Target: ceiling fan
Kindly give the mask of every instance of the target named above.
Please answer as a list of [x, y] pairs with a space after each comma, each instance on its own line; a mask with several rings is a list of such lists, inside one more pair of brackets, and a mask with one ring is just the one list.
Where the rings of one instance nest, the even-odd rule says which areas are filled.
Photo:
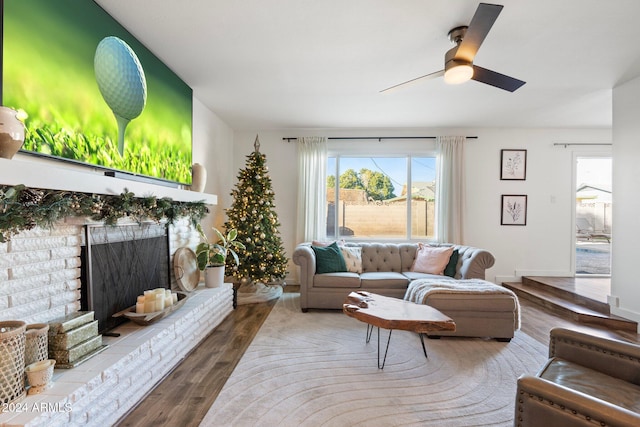
[[457, 45], [445, 53], [445, 69], [418, 77], [402, 83], [387, 88], [379, 92], [385, 92], [422, 79], [433, 78], [444, 76], [445, 82], [452, 84], [457, 84], [465, 82], [471, 79], [483, 83], [511, 92], [521, 87], [526, 82], [478, 66], [473, 64], [474, 57], [503, 8], [503, 5], [480, 3], [469, 25], [454, 28], [448, 32], [449, 39]]

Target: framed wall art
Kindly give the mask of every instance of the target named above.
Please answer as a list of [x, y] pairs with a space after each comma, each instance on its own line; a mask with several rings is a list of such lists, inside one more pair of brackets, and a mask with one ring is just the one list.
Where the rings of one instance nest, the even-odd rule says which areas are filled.
[[526, 174], [527, 150], [523, 149], [501, 149], [501, 161], [500, 180], [526, 180]]
[[501, 208], [501, 225], [516, 225], [525, 226], [527, 218], [527, 195], [502, 195]]

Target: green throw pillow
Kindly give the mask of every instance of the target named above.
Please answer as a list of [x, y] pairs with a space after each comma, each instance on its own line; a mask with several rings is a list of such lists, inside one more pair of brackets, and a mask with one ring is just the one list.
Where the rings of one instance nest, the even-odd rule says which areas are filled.
[[444, 274], [445, 275], [451, 277], [455, 277], [457, 265], [459, 257], [459, 250], [455, 249], [450, 257], [449, 261], [445, 269]]
[[311, 246], [316, 256], [316, 274], [336, 272], [346, 272], [347, 270], [345, 261], [340, 249], [335, 241], [330, 245], [325, 247]]

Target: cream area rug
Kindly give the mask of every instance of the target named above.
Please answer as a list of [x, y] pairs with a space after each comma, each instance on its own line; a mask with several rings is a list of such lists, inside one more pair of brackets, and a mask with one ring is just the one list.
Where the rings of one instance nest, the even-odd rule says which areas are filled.
[[[439, 340], [425, 339], [428, 355], [426, 360], [417, 334], [397, 330], [393, 332], [385, 367], [381, 370], [377, 368], [377, 335], [375, 329], [369, 345], [365, 343], [366, 325], [337, 311], [313, 311], [302, 313], [299, 307], [299, 293], [284, 293], [261, 328], [202, 422], [201, 426], [409, 426], [513, 426], [517, 377], [525, 373], [534, 374], [547, 358], [547, 348], [519, 330], [510, 343], [474, 338], [443, 338]], [[381, 340], [386, 344], [387, 330], [380, 329]]]

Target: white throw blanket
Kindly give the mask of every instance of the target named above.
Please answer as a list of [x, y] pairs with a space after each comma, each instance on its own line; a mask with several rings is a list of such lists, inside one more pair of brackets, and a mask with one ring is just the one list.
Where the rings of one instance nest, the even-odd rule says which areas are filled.
[[404, 299], [405, 300], [420, 304], [424, 304], [430, 294], [444, 293], [471, 294], [504, 294], [512, 296], [515, 302], [516, 322], [516, 329], [520, 329], [520, 308], [518, 299], [514, 292], [509, 289], [481, 279], [468, 279], [462, 280], [444, 279], [421, 279], [412, 281], [409, 285], [405, 294]]

